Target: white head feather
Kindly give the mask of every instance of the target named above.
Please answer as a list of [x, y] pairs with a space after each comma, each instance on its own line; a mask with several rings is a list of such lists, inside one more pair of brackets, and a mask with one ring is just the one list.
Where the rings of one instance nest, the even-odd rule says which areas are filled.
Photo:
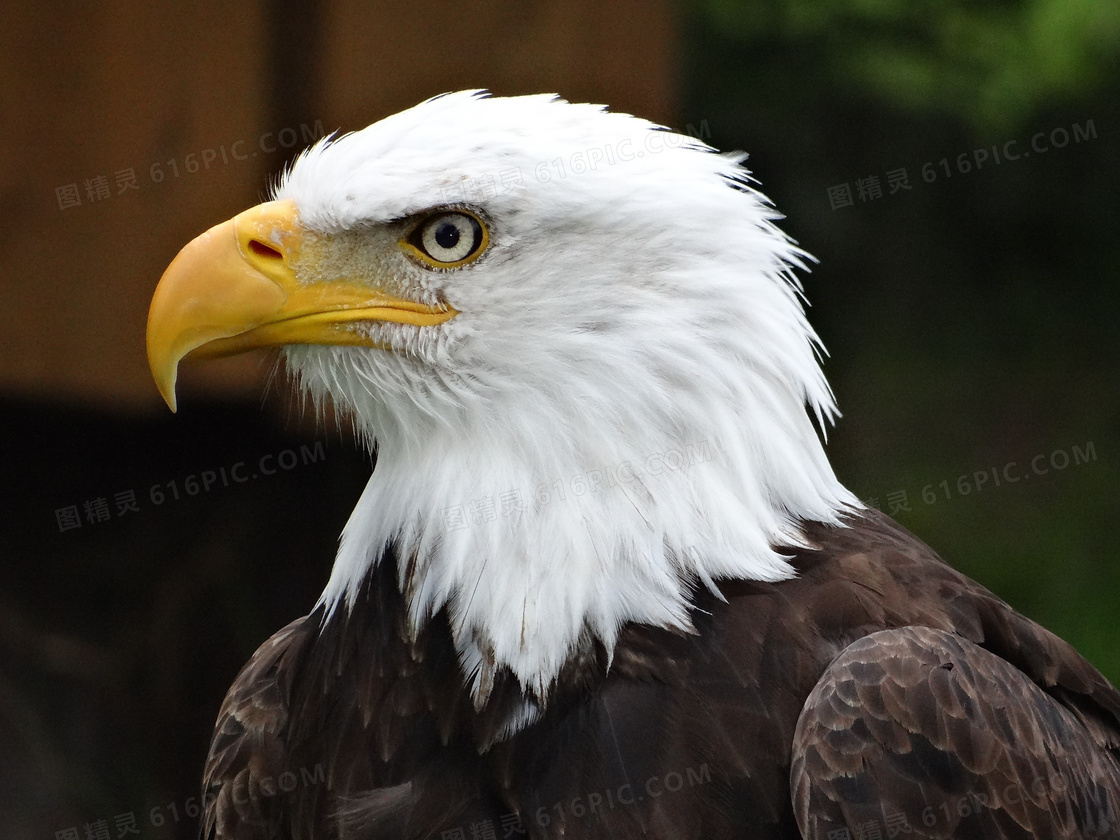
[[[543, 95], [500, 99], [466, 91], [430, 100], [355, 133], [320, 143], [299, 157], [274, 194], [296, 201], [304, 226], [323, 237], [315, 272], [375, 270], [399, 292], [420, 302], [448, 301], [460, 314], [435, 328], [380, 323], [369, 327], [390, 349], [311, 346], [288, 347], [287, 361], [308, 393], [348, 411], [379, 455], [374, 473], [348, 523], [323, 601], [330, 609], [353, 597], [388, 543], [396, 543], [414, 627], [445, 606], [477, 704], [486, 702], [495, 667], [508, 666], [526, 689], [528, 707], [510, 730], [528, 722], [566, 660], [594, 637], [611, 650], [621, 624], [632, 621], [688, 629], [691, 590], [721, 577], [775, 581], [794, 575], [775, 545], [797, 544], [799, 520], [832, 521], [859, 502], [835, 479], [810, 415], [823, 427], [837, 412], [818, 361], [819, 343], [803, 312], [794, 271], [807, 257], [772, 224], [778, 215], [748, 181], [742, 154], [720, 155], [702, 143], [637, 118]], [[403, 258], [386, 226], [434, 207], [467, 206], [488, 223], [492, 243], [479, 259], [457, 270], [431, 270]]]

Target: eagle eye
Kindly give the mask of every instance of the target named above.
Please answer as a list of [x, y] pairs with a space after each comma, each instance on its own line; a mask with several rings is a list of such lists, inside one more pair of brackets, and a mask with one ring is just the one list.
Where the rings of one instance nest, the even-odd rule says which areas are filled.
[[428, 266], [439, 268], [452, 268], [467, 264], [475, 259], [485, 250], [489, 239], [487, 230], [483, 223], [472, 214], [461, 210], [442, 210], [422, 218], [401, 243], [410, 254]]

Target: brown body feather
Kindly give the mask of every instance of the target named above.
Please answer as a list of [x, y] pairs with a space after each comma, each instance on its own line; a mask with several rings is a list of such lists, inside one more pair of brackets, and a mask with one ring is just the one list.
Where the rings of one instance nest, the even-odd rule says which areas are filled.
[[262, 646], [236, 679], [221, 710], [205, 772], [203, 837], [229, 840], [379, 838], [733, 838], [986, 837], [1106, 838], [1120, 836], [1120, 694], [1071, 647], [941, 561], [930, 549], [887, 518], [874, 512], [853, 517], [847, 529], [806, 522], [811, 549], [790, 549], [800, 576], [777, 584], [721, 580], [722, 601], [701, 588], [694, 597], [695, 636], [633, 623], [622, 629], [612, 660], [593, 643], [563, 671], [541, 719], [504, 742], [497, 733], [520, 696], [514, 680], [499, 670], [488, 703], [478, 712], [471, 703], [442, 612], [411, 640], [392, 551], [382, 558], [353, 610], [325, 621], [319, 612], [287, 626]]

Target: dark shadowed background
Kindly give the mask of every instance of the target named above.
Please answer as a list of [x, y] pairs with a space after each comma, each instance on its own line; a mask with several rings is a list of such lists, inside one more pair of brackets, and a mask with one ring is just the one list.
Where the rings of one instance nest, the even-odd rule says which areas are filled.
[[1117, 493], [1120, 489], [1120, 293], [1120, 7], [1111, 0], [975, 3], [964, 0], [619, 2], [492, 0], [460, 7], [410, 2], [197, 2], [156, 9], [126, 1], [110, 12], [53, 3], [0, 10], [0, 449], [0, 834], [37, 840], [110, 840], [193, 837], [201, 762], [221, 696], [248, 655], [274, 630], [309, 610], [326, 580], [338, 534], [369, 473], [370, 461], [348, 437], [307, 417], [266, 354], [183, 368], [178, 416], [167, 412], [149, 379], [144, 352], [146, 305], [163, 269], [190, 237], [262, 199], [271, 177], [306, 144], [330, 130], [352, 130], [443, 91], [482, 86], [503, 94], [550, 91], [649, 117], [728, 149], [746, 149], [762, 188], [788, 217], [783, 227], [820, 261], [805, 283], [812, 317], [831, 354], [826, 367], [845, 416], [830, 436], [830, 456], [848, 486], [936, 547], [947, 559], [1073, 643], [1114, 681], [1120, 680], [1120, 565]]

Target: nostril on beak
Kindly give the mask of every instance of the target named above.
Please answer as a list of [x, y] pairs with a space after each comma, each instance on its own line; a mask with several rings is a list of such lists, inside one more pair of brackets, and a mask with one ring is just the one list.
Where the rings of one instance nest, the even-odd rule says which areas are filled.
[[248, 243], [248, 249], [255, 255], [267, 259], [283, 260], [283, 256], [280, 251], [256, 239], [250, 239]]

